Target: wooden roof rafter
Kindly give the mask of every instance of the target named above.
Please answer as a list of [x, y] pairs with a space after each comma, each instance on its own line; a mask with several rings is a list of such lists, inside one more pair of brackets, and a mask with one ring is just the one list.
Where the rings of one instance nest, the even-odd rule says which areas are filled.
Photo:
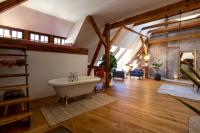
[[124, 29], [125, 29], [139, 35], [144, 37], [148, 38], [148, 37], [132, 29], [125, 26], [124, 25]]
[[189, 39], [196, 38], [200, 38], [200, 33], [196, 33], [196, 34], [182, 35], [180, 37], [180, 35], [167, 38], [157, 39], [151, 39], [149, 40], [149, 44], [152, 45], [159, 44], [167, 42], [180, 40]]
[[112, 29], [119, 27], [128, 25], [132, 23], [135, 23], [133, 24], [138, 25], [150, 22], [161, 19], [165, 18], [167, 15], [168, 17], [176, 15], [180, 13], [180, 10], [183, 13], [188, 12], [193, 10], [198, 9], [200, 8], [200, 1], [198, 0], [183, 0], [178, 2], [177, 2], [173, 4], [168, 5], [163, 7], [146, 12], [132, 17], [127, 18], [121, 21], [116, 22], [111, 24], [110, 27]]
[[167, 28], [161, 28], [153, 30], [148, 31], [148, 33], [151, 33], [151, 35], [165, 33], [173, 31], [182, 30], [191, 28], [195, 27], [199, 27], [200, 25], [200, 21], [193, 21], [195, 22], [190, 22], [183, 24], [175, 26], [165, 27]]
[[29, 1], [27, 0], [6, 0], [0, 3], [0, 13], [2, 13], [8, 10], [21, 4], [24, 2]]
[[156, 24], [148, 26], [142, 28], [141, 30], [145, 30], [159, 27], [163, 26], [167, 26], [173, 24], [179, 23], [182, 22], [186, 22], [195, 20], [200, 18], [200, 16], [193, 18], [180, 21], [176, 20], [172, 20], [164, 22], [163, 22]]

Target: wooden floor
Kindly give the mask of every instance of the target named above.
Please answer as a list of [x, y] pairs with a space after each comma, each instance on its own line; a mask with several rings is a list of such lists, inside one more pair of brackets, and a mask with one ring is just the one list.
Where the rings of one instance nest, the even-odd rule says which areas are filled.
[[[113, 103], [89, 112], [73, 118], [61, 124], [69, 129], [74, 133], [188, 133], [188, 117], [196, 115], [183, 105], [172, 98], [168, 96], [157, 93], [158, 89], [161, 84], [165, 84], [170, 82], [160, 82], [148, 79], [140, 80], [125, 80], [125, 82], [119, 81], [115, 81], [114, 86], [111, 88], [107, 89], [105, 93], [120, 98], [120, 101]], [[44, 131], [49, 128], [42, 115], [39, 109], [42, 107], [51, 105], [57, 102], [58, 98], [56, 97], [51, 97], [32, 102], [32, 109], [33, 115], [31, 118], [31, 128], [24, 128], [24, 125], [11, 125], [6, 127], [6, 132], [11, 133], [22, 133], [23, 131], [27, 131], [30, 133], [39, 133]], [[184, 100], [190, 103], [199, 108], [200, 108], [200, 103], [189, 100]]]

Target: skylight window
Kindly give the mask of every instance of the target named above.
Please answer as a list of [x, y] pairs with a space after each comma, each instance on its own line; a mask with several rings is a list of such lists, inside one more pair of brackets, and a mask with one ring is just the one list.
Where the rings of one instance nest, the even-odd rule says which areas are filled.
[[119, 58], [123, 53], [126, 49], [124, 48], [120, 48], [120, 49], [115, 56], [115, 58]]
[[111, 46], [110, 52], [115, 52], [115, 51], [117, 48], [117, 46]]
[[184, 17], [176, 19], [174, 20], [181, 21], [187, 20], [191, 19], [196, 18], [200, 16], [200, 13], [193, 15], [191, 15]]

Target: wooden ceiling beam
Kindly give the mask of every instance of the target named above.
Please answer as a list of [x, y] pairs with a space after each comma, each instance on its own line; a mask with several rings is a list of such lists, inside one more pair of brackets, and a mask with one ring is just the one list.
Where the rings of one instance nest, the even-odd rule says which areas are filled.
[[148, 38], [148, 37], [132, 29], [125, 26], [124, 25], [124, 29], [125, 29], [132, 32], [144, 37]]
[[146, 12], [142, 14], [137, 15], [132, 17], [127, 18], [121, 21], [113, 23], [110, 27], [111, 29], [119, 27], [128, 25], [134, 23], [136, 25], [138, 25], [150, 22], [161, 19], [165, 18], [167, 15], [168, 17], [176, 15], [180, 13], [180, 10], [183, 13], [188, 12], [193, 10], [198, 9], [200, 8], [200, 0], [183, 0], [176, 3], [165, 6], [157, 9]]
[[8, 10], [21, 4], [24, 2], [29, 1], [27, 0], [6, 0], [0, 3], [0, 13], [2, 13]]
[[196, 34], [193, 34], [177, 36], [167, 38], [159, 39], [150, 39], [149, 42], [150, 45], [153, 45], [158, 44], [156, 45], [163, 43], [173, 41], [184, 40], [185, 39], [200, 38], [200, 33]]
[[175, 20], [171, 20], [169, 21], [163, 22], [156, 24], [148, 26], [142, 28], [141, 30], [145, 30], [159, 27], [163, 26], [167, 26], [171, 24], [174, 24], [182, 22], [186, 22], [195, 20], [200, 18], [200, 16], [198, 16], [198, 17], [190, 19], [179, 21]]
[[165, 33], [173, 31], [182, 30], [191, 28], [195, 27], [199, 27], [200, 25], [200, 21], [194, 21], [196, 22], [191, 22], [175, 26], [165, 27], [167, 28], [160, 28], [155, 30], [151, 30], [147, 32], [152, 34], [150, 35]]
[[97, 35], [103, 44], [105, 48], [108, 46], [104, 36], [101, 34], [100, 30], [97, 25], [93, 17], [91, 16], [87, 16], [87, 18], [92, 26]]

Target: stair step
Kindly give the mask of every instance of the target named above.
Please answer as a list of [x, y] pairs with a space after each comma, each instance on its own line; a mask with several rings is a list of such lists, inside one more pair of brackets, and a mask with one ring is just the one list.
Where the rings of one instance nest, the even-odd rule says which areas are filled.
[[13, 99], [5, 100], [0, 101], [0, 106], [4, 106], [13, 105], [19, 103], [26, 102], [30, 101], [30, 98], [28, 97], [23, 97], [21, 98], [17, 98]]
[[29, 86], [25, 84], [21, 84], [19, 85], [5, 86], [0, 87], [0, 91], [12, 90], [16, 90], [28, 88]]
[[6, 117], [2, 118], [0, 118], [0, 126], [14, 122], [22, 119], [32, 115], [32, 113], [30, 112], [24, 112], [19, 114], [18, 114]]

